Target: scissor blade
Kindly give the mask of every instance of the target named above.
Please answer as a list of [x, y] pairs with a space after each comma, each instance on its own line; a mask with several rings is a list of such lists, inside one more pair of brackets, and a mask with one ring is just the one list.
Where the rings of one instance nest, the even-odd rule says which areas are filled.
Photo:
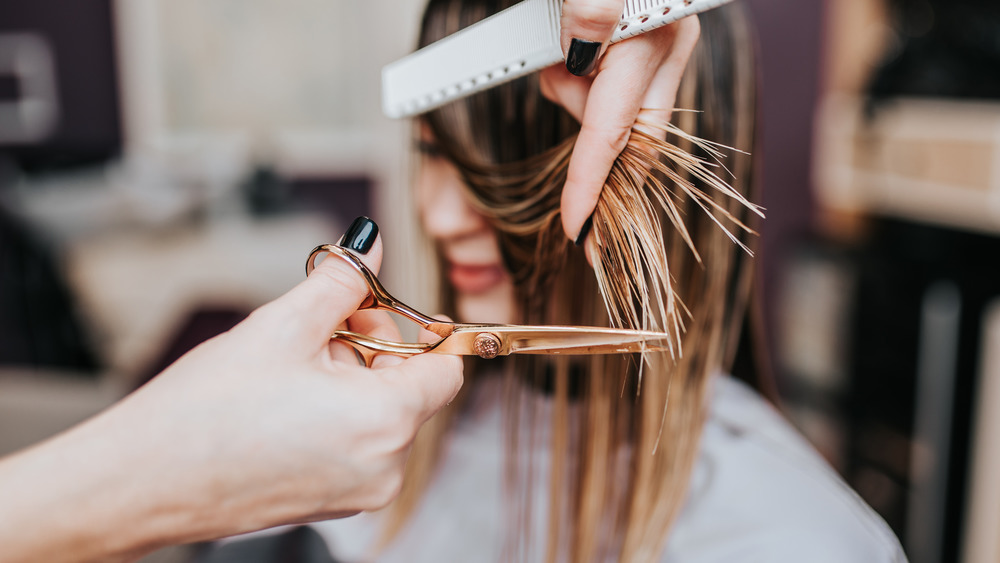
[[582, 355], [632, 353], [667, 349], [671, 335], [658, 332], [590, 327], [520, 327], [503, 334], [503, 338], [510, 342], [510, 353]]
[[581, 355], [631, 353], [668, 350], [672, 336], [663, 332], [642, 331], [596, 327], [558, 326], [490, 325], [459, 325], [454, 334], [443, 340], [436, 352], [477, 355], [474, 340], [484, 334], [493, 335], [498, 341], [498, 355], [506, 355], [514, 353]]

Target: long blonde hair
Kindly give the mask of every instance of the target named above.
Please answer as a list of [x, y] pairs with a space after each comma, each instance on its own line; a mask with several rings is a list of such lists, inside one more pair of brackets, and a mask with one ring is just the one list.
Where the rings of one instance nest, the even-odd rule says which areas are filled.
[[[644, 130], [661, 128], [666, 139], [636, 130], [611, 171], [593, 218], [594, 270], [588, 264], [582, 250], [567, 242], [560, 228], [559, 200], [578, 126], [566, 112], [541, 97], [536, 77], [526, 77], [421, 116], [445, 157], [455, 164], [466, 182], [470, 204], [496, 228], [504, 260], [514, 281], [521, 322], [537, 324], [615, 325], [669, 331], [674, 337], [673, 350], [634, 357], [517, 357], [506, 362], [508, 426], [507, 471], [514, 507], [507, 534], [507, 559], [523, 560], [532, 543], [529, 501], [538, 491], [523, 462], [532, 450], [533, 437], [524, 435], [516, 418], [537, 417], [531, 398], [541, 391], [552, 394], [551, 458], [545, 559], [648, 561], [658, 557], [686, 494], [706, 412], [706, 393], [711, 374], [725, 369], [732, 358], [750, 286], [751, 218], [760, 210], [744, 197], [753, 192], [753, 159], [726, 146], [751, 151], [755, 133], [755, 78], [751, 42], [740, 8], [728, 7], [702, 15], [702, 35], [678, 94], [678, 106], [700, 111], [676, 111], [668, 124], [663, 110], [643, 112]], [[426, 424], [413, 449], [402, 494], [391, 509], [384, 533], [387, 541], [402, 528], [432, 478], [442, 439], [459, 418], [455, 407]], [[430, 0], [421, 25], [422, 46], [506, 7], [510, 2], [483, 0]], [[476, 385], [476, 365], [467, 370], [467, 389]]]

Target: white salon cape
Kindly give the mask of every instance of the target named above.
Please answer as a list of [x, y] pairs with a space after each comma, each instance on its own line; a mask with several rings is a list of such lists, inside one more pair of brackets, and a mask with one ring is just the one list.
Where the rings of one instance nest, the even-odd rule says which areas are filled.
[[[745, 385], [725, 375], [714, 378], [712, 400], [686, 504], [670, 532], [661, 561], [673, 563], [726, 563], [749, 562], [800, 563], [885, 563], [906, 561], [899, 542], [883, 520], [859, 498], [773, 407]], [[498, 562], [502, 549], [503, 430], [498, 389], [480, 395], [471, 414], [462, 420], [448, 446], [440, 470], [413, 517], [388, 549], [378, 553], [379, 562]], [[371, 560], [369, 549], [379, 533], [379, 514], [362, 514], [351, 518], [313, 524], [337, 561], [352, 562]], [[547, 475], [548, 460], [544, 448], [539, 448], [540, 475]], [[543, 560], [544, 527], [536, 534], [539, 560]], [[537, 496], [543, 504], [547, 496], [542, 489]], [[536, 518], [542, 527], [547, 519]]]

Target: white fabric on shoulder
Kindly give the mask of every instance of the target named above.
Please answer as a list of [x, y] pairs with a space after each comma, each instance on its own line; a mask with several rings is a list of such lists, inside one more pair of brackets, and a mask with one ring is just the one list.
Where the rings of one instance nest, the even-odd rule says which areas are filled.
[[725, 375], [715, 379], [710, 411], [686, 504], [671, 532], [663, 561], [671, 563], [700, 563], [741, 561], [843, 563], [863, 562], [896, 563], [907, 561], [898, 541], [886, 524], [834, 471], [776, 409], [747, 386]]
[[[901, 563], [906, 561], [899, 543], [883, 520], [856, 495], [772, 406], [748, 387], [725, 375], [715, 378], [710, 408], [687, 502], [669, 535], [663, 563], [729, 563], [752, 562], [783, 563]], [[503, 427], [498, 389], [477, 389], [475, 406], [449, 438], [440, 470], [413, 518], [390, 547], [377, 556], [379, 562], [500, 561], [503, 538]], [[335, 559], [346, 562], [365, 561], [379, 532], [379, 514], [364, 514], [347, 519], [312, 524], [327, 542]], [[549, 451], [541, 447], [533, 453], [538, 475], [548, 475]], [[544, 514], [547, 495], [539, 493], [536, 514]], [[536, 538], [543, 538], [546, 519], [540, 516]], [[540, 397], [542, 412], [549, 406], [547, 399]]]

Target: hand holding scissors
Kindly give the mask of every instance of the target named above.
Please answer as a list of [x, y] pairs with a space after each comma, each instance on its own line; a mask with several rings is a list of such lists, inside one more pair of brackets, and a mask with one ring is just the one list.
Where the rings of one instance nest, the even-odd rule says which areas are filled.
[[386, 291], [377, 278], [359, 259], [346, 249], [331, 244], [317, 246], [311, 253], [306, 264], [307, 276], [315, 267], [316, 258], [325, 253], [332, 254], [346, 261], [362, 274], [370, 291], [358, 310], [382, 310], [396, 313], [442, 338], [434, 342], [426, 343], [393, 342], [349, 331], [335, 331], [332, 338], [349, 345], [360, 354], [368, 367], [378, 354], [389, 354], [406, 357], [426, 353], [439, 353], [453, 355], [476, 355], [486, 360], [515, 353], [580, 355], [634, 353], [662, 350], [665, 346], [650, 344], [651, 341], [669, 341], [670, 335], [658, 332], [596, 327], [562, 326], [539, 326], [496, 324], [475, 324], [441, 321], [421, 313], [398, 300]]

